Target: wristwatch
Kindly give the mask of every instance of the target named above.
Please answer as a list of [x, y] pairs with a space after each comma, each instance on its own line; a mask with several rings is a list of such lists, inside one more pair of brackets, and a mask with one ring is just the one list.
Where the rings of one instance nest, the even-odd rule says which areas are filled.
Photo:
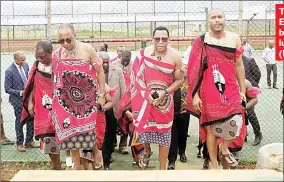
[[107, 93], [101, 93], [100, 92], [99, 97], [105, 97], [105, 94]]
[[169, 94], [167, 90], [165, 88], [164, 90], [166, 94], [165, 96], [169, 96]]

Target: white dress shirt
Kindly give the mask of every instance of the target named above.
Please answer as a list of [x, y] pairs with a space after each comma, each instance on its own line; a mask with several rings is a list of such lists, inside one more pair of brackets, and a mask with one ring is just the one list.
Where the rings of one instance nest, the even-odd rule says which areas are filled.
[[264, 61], [268, 64], [276, 64], [277, 62], [275, 58], [275, 50], [274, 46], [273, 48], [270, 48], [268, 47], [264, 49], [263, 53], [263, 57]]

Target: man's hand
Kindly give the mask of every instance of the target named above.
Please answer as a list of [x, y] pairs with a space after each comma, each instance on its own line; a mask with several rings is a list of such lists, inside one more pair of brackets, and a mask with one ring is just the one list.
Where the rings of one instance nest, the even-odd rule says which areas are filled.
[[193, 97], [192, 105], [195, 110], [202, 112], [202, 102], [198, 94], [195, 94], [194, 99]]
[[159, 96], [157, 99], [154, 99], [154, 103], [152, 103], [156, 106], [157, 106], [162, 103], [166, 95], [166, 91], [164, 90], [158, 90], [157, 92]]
[[98, 104], [100, 104], [103, 109], [106, 102], [106, 100], [104, 96], [102, 98], [101, 95], [98, 99]]
[[128, 119], [131, 121], [133, 120], [133, 116], [131, 112], [130, 111], [126, 111], [125, 113]]
[[31, 117], [33, 118], [35, 113], [34, 112], [34, 106], [33, 102], [29, 102], [28, 105], [28, 111]]
[[246, 94], [242, 92], [240, 92], [241, 99], [245, 101], [246, 103]]

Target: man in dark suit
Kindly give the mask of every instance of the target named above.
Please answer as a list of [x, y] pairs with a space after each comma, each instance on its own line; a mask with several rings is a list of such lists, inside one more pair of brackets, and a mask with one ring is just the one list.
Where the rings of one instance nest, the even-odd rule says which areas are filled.
[[24, 141], [23, 128], [20, 123], [21, 114], [23, 106], [23, 91], [27, 81], [29, 69], [29, 67], [27, 63], [25, 63], [25, 59], [26, 59], [25, 55], [21, 52], [15, 52], [14, 55], [14, 63], [11, 64], [5, 72], [5, 81], [4, 85], [5, 89], [5, 92], [9, 94], [9, 101], [13, 107], [16, 119], [15, 121], [15, 125], [17, 150], [21, 152], [25, 152], [25, 147], [29, 148], [35, 148], [36, 146], [34, 142], [33, 141], [34, 133], [34, 129], [33, 122], [28, 122], [27, 126], [26, 135], [26, 139], [25, 146], [23, 144]]
[[[259, 68], [254, 59], [255, 58], [246, 57], [248, 56], [243, 55], [242, 58], [244, 66], [245, 72], [245, 78], [250, 81], [251, 85], [255, 87], [259, 87], [260, 77], [261, 79], [261, 73]], [[250, 109], [248, 109], [248, 117], [249, 121], [251, 124], [252, 125], [255, 136], [255, 139], [253, 143], [251, 144], [254, 146], [258, 145], [261, 141], [263, 137], [260, 129], [260, 125], [258, 119], [254, 110], [254, 107]]]

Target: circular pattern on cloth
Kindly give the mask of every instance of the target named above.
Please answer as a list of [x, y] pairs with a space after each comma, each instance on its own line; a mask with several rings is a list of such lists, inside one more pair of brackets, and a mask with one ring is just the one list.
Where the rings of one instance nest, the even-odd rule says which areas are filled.
[[61, 143], [61, 149], [66, 150], [76, 150], [80, 149], [89, 150], [93, 148], [96, 143], [96, 132], [94, 131], [90, 131], [92, 132], [88, 132], [74, 136]]
[[236, 126], [236, 121], [235, 120], [231, 120], [230, 123], [231, 126], [234, 127]]
[[231, 131], [229, 131], [230, 136], [235, 137], [235, 132]]
[[71, 142], [76, 142], [77, 140], [77, 136], [73, 136], [71, 139]]
[[57, 92], [56, 93], [58, 97], [59, 103], [64, 109], [65, 111], [70, 113], [73, 116], [77, 118], [86, 118], [90, 116], [94, 111], [95, 113], [95, 108], [97, 101], [97, 88], [98, 90], [96, 83], [93, 79], [92, 77], [85, 73], [77, 71], [64, 71], [62, 74], [62, 80], [63, 84], [62, 88], [58, 88]]
[[56, 152], [56, 147], [53, 147], [49, 150], [53, 153]]
[[95, 142], [89, 142], [89, 148], [95, 147], [94, 146]]
[[44, 138], [44, 142], [47, 144], [49, 144], [51, 142], [49, 138]]
[[171, 139], [171, 132], [162, 133], [154, 132], [146, 132], [142, 133], [139, 133], [138, 136], [138, 140], [137, 138], [138, 143], [145, 143], [158, 144], [158, 145], [170, 147]]
[[216, 128], [216, 132], [218, 133], [222, 133], [222, 129], [220, 128]]
[[81, 143], [79, 142], [75, 142], [75, 148], [80, 149], [81, 147]]
[[83, 142], [81, 143], [82, 147], [83, 148], [88, 148], [88, 143], [87, 142]]
[[83, 137], [85, 136], [80, 135], [79, 137], [78, 135], [78, 140], [79, 142], [83, 142], [85, 138]]
[[68, 142], [67, 144], [67, 148], [73, 148], [74, 144], [73, 142]]
[[86, 143], [87, 142], [90, 142], [91, 140], [91, 136], [89, 135], [88, 134], [85, 138]]

